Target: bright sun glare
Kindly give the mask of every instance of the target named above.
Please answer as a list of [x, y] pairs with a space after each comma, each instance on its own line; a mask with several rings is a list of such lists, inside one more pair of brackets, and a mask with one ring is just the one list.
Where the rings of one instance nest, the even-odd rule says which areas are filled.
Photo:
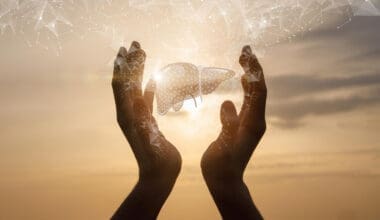
[[155, 72], [157, 73], [154, 73], [153, 77], [156, 82], [160, 82], [162, 80], [162, 76], [159, 72]]

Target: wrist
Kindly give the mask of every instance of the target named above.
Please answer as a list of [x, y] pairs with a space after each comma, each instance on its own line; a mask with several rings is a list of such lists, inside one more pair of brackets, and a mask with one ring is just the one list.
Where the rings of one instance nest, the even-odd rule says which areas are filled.
[[252, 199], [249, 191], [245, 183], [241, 180], [235, 180], [231, 181], [215, 182], [211, 184], [208, 183], [208, 187], [211, 194], [214, 200], [223, 219], [228, 220], [239, 219], [246, 220], [250, 220], [263, 219], [263, 218], [256, 207]]
[[151, 184], [146, 184], [139, 181], [135, 186], [131, 193], [128, 196], [113, 215], [112, 220], [131, 219], [155, 219], [159, 212], [165, 199], [163, 199], [162, 191], [158, 190], [157, 191], [157, 187]]
[[112, 218], [113, 220], [132, 219], [156, 219], [161, 209], [172, 189], [174, 185], [175, 180], [171, 183], [154, 178], [147, 179], [145, 178], [140, 178], [132, 191], [120, 206], [113, 216]]
[[168, 157], [172, 159], [165, 160], [165, 163], [159, 163], [154, 166], [147, 166], [143, 167], [139, 164], [140, 168], [139, 179], [132, 191], [118, 209], [112, 219], [156, 219], [161, 209], [172, 189], [175, 183], [180, 170], [181, 164], [180, 157], [172, 158], [174, 157]]
[[233, 196], [235, 192], [242, 188], [245, 184], [243, 180], [241, 179], [234, 178], [230, 179], [222, 178], [208, 178], [206, 177], [204, 178], [209, 189], [213, 194], [218, 195], [222, 195], [226, 198]]
[[207, 169], [208, 167], [202, 167], [202, 172], [208, 188], [214, 200], [223, 219], [227, 220], [230, 219], [262, 219], [262, 218], [252, 199], [249, 191], [246, 185], [243, 180], [242, 176], [242, 172], [227, 172], [226, 170], [217, 172], [215, 169]]

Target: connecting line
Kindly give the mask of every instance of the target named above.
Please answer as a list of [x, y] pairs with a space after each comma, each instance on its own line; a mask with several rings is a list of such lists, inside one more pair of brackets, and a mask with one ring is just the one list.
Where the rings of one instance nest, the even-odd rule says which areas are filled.
[[193, 98], [195, 105], [196, 109], [197, 107], [197, 103], [195, 97], [191, 94], [189, 95]]

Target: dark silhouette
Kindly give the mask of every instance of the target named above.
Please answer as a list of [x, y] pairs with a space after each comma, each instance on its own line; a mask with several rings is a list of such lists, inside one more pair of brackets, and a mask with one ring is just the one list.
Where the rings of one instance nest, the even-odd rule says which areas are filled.
[[[161, 208], [173, 188], [181, 167], [181, 156], [175, 147], [162, 135], [152, 114], [152, 110], [154, 94], [154, 86], [153, 82], [148, 83], [143, 95], [141, 86], [146, 56], [139, 43], [133, 42], [128, 52], [124, 47], [120, 48], [119, 52], [115, 61], [114, 72], [112, 83], [116, 106], [118, 124], [126, 137], [138, 162], [139, 170], [139, 179], [135, 187], [115, 213], [112, 219], [155, 219], [158, 215]], [[244, 171], [249, 160], [264, 133], [266, 128], [265, 113], [266, 95], [267, 91], [261, 67], [255, 55], [253, 55], [249, 46], [245, 46], [239, 61], [246, 73], [242, 78], [242, 83], [245, 94], [243, 107], [238, 115], [232, 102], [227, 101], [222, 104], [220, 115], [222, 124], [222, 131], [216, 140], [212, 143], [204, 154], [201, 162], [202, 172], [207, 185], [223, 219], [263, 219], [253, 202], [249, 192], [243, 180]], [[247, 78], [247, 74], [253, 74], [259, 77], [259, 81], [252, 81]]]
[[[142, 97], [141, 83], [144, 69], [145, 53], [141, 48], [139, 43], [133, 42], [129, 52], [124, 48], [120, 48], [115, 63], [112, 84], [116, 106], [118, 124], [126, 137], [136, 158], [139, 168], [139, 179], [135, 187], [115, 213], [112, 219], [155, 219], [171, 191], [181, 168], [181, 157], [177, 150], [158, 130], [156, 122], [151, 113], [151, 108], [153, 100], [153, 92], [145, 91]], [[151, 139], [154, 138], [153, 145]]]
[[244, 75], [241, 80], [245, 95], [241, 111], [238, 116], [234, 104], [230, 101], [225, 101], [222, 105], [220, 113], [220, 117], [222, 125], [222, 130], [217, 138], [209, 147], [204, 154], [201, 161], [202, 173], [211, 194], [224, 220], [225, 219], [263, 219], [253, 202], [248, 189], [243, 180], [244, 171], [249, 160], [252, 154], [266, 130], [265, 110], [267, 91], [262, 69], [255, 55], [253, 55], [249, 46], [245, 46], [240, 57], [239, 61], [244, 70], [259, 76], [259, 81], [254, 81], [250, 82]]

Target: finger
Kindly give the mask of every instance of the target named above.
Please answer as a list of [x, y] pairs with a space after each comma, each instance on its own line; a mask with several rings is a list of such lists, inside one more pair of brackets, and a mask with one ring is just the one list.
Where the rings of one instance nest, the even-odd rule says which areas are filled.
[[241, 55], [239, 59], [239, 63], [240, 63], [245, 73], [242, 78], [248, 83], [248, 86], [242, 87], [245, 89], [245, 93], [249, 95], [253, 92], [252, 84], [255, 82], [260, 82], [256, 85], [265, 86], [265, 82], [263, 74], [263, 69], [256, 56], [252, 51], [249, 45], [243, 47]]
[[[266, 100], [266, 87], [265, 80], [262, 67], [257, 58], [249, 46], [243, 46], [242, 53], [239, 59], [239, 63], [240, 63], [245, 73], [242, 77], [241, 81], [244, 91], [244, 100], [241, 114], [242, 116], [249, 106], [255, 105], [257, 97], [260, 97], [261, 100], [263, 96]], [[252, 98], [255, 93], [256, 98]], [[259, 111], [262, 112], [262, 109]]]
[[149, 136], [151, 132], [151, 126], [152, 120], [150, 112], [143, 98], [139, 97], [134, 100], [133, 110], [134, 112], [134, 122], [137, 133], [139, 138], [143, 145], [144, 146], [149, 146], [150, 144], [150, 140]]
[[249, 87], [250, 91], [249, 110], [250, 113], [252, 118], [256, 118], [256, 120], [265, 120], [265, 112], [267, 93], [267, 89], [264, 75], [263, 70], [260, 64], [257, 59], [252, 60], [250, 65], [254, 71], [258, 71], [258, 81], [254, 81], [250, 83]]
[[236, 109], [234, 105], [231, 101], [226, 101], [222, 104], [220, 112], [220, 118], [222, 125], [222, 135], [223, 135], [227, 136], [224, 138], [233, 138], [236, 133], [238, 129], [239, 124], [239, 120]]
[[250, 91], [250, 85], [247, 80], [243, 75], [241, 78], [241, 82], [244, 93], [243, 99], [243, 103], [239, 114], [239, 118], [241, 118], [244, 114], [249, 105], [250, 98], [250, 94], [249, 89]]
[[250, 68], [250, 63], [252, 59], [253, 54], [250, 46], [248, 45], [247, 45], [242, 48], [241, 54], [239, 58], [239, 62], [242, 67], [244, 71], [244, 73], [242, 77], [241, 78], [241, 82], [243, 89], [244, 93], [243, 104], [239, 115], [240, 119], [244, 114], [246, 110], [249, 105], [250, 96], [252, 92], [252, 82], [258, 79], [251, 73]]
[[249, 72], [249, 62], [250, 58], [252, 55], [252, 51], [249, 45], [247, 45], [242, 48], [241, 54], [239, 58], [239, 62], [243, 69], [245, 73]]
[[156, 88], [156, 84], [154, 80], [152, 79], [150, 79], [147, 84], [145, 88], [144, 95], [144, 99], [147, 106], [151, 113], [153, 113], [153, 106], [154, 96]]
[[239, 61], [245, 72], [245, 73], [242, 77], [242, 84], [244, 91], [244, 100], [243, 104], [242, 109], [239, 116], [240, 118], [240, 124], [250, 130], [250, 132], [258, 133], [262, 133], [261, 130], [265, 130], [265, 110], [266, 106], [267, 90], [264, 76], [262, 67], [259, 62], [256, 56], [252, 52], [251, 48], [249, 46], [245, 46], [242, 51]]
[[126, 76], [127, 68], [126, 58], [127, 52], [126, 48], [122, 47], [120, 47], [120, 48], [114, 62], [113, 77], [112, 81], [112, 85], [114, 88], [114, 89], [118, 90], [122, 89], [122, 87], [123, 83], [127, 80]]
[[145, 52], [141, 47], [141, 46], [138, 42], [134, 41], [133, 40], [127, 54], [126, 59], [128, 66], [128, 77], [132, 85], [135, 86], [135, 92], [136, 96], [135, 97], [143, 95], [142, 94], [142, 84], [144, 68], [146, 56]]
[[245, 73], [255, 74], [254, 75], [257, 81], [260, 77], [260, 71], [262, 71], [261, 65], [258, 62], [258, 60], [256, 56], [252, 51], [251, 47], [248, 45], [247, 45], [242, 48], [242, 50], [241, 55], [239, 59], [239, 62], [243, 69]]
[[132, 116], [132, 107], [131, 109], [132, 104], [130, 92], [128, 83], [127, 74], [128, 70], [126, 60], [127, 51], [124, 47], [120, 47], [119, 51], [115, 60], [114, 65], [112, 85], [117, 112], [118, 123], [122, 126], [127, 126]]

